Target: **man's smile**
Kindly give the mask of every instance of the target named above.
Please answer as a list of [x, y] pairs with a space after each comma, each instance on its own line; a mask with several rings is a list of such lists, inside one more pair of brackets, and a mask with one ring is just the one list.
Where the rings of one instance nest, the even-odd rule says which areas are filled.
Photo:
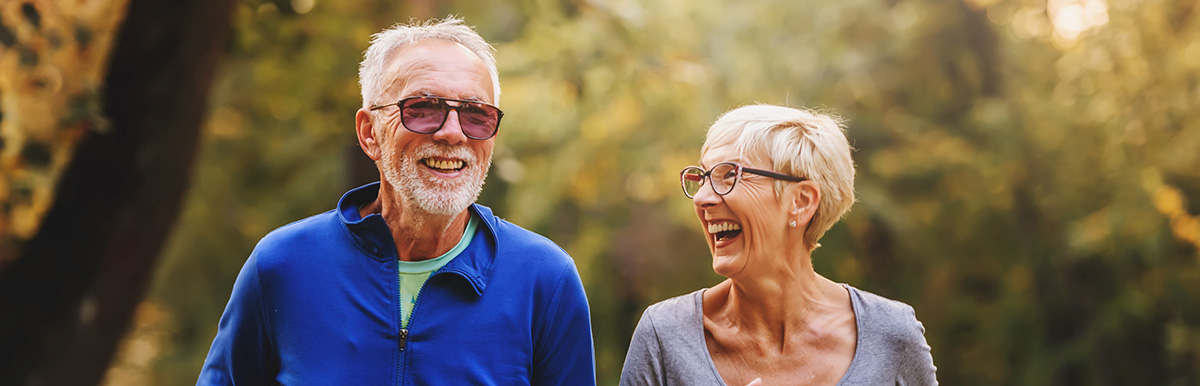
[[420, 162], [425, 166], [435, 171], [443, 173], [453, 173], [461, 170], [467, 165], [464, 161], [456, 159], [451, 159], [435, 157], [430, 157], [421, 159]]

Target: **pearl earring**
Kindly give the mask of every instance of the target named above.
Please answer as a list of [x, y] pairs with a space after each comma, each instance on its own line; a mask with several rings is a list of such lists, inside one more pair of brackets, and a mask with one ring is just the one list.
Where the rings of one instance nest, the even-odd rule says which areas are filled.
[[795, 220], [791, 220], [793, 221], [790, 221], [789, 226], [791, 228], [796, 228], [797, 224]]

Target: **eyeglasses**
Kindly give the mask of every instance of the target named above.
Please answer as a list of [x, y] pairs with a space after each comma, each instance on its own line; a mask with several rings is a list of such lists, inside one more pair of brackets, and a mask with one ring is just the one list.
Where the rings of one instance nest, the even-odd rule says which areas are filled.
[[500, 109], [492, 105], [480, 102], [447, 98], [423, 96], [405, 98], [393, 104], [371, 106], [369, 110], [373, 111], [394, 105], [399, 107], [403, 126], [411, 132], [422, 134], [433, 134], [442, 128], [448, 118], [449, 110], [454, 110], [458, 112], [459, 123], [465, 136], [472, 139], [485, 140], [494, 136], [497, 132], [503, 113]]
[[714, 192], [720, 195], [728, 194], [742, 177], [743, 173], [749, 173], [783, 180], [796, 182], [805, 181], [806, 178], [797, 177], [766, 170], [750, 168], [731, 162], [715, 164], [708, 172], [697, 166], [690, 166], [683, 169], [680, 174], [681, 185], [685, 194], [688, 198], [694, 198], [702, 186], [705, 179], [708, 179]]

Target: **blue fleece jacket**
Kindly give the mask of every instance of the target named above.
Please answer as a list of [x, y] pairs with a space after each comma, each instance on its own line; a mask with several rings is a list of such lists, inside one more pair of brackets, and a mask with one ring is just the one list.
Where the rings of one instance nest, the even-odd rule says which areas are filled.
[[240, 271], [197, 385], [344, 385], [505, 384], [583, 385], [595, 383], [593, 347], [587, 301], [574, 263], [562, 249], [547, 239], [494, 216], [488, 208], [475, 204], [469, 209], [483, 221], [467, 249], [428, 278], [407, 329], [401, 329], [396, 248], [387, 224], [377, 213], [361, 219], [357, 207], [377, 198], [378, 182], [349, 191], [340, 200], [337, 209], [292, 223], [272, 232], [262, 239]]

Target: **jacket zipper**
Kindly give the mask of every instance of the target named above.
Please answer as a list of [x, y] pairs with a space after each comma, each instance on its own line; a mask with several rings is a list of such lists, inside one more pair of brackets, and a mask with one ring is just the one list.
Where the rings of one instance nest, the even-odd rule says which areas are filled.
[[408, 343], [408, 328], [403, 328], [404, 320], [404, 314], [403, 310], [404, 304], [404, 300], [400, 296], [400, 259], [396, 259], [396, 316], [400, 316], [396, 322], [396, 326], [400, 326], [400, 357], [396, 357], [396, 386], [404, 385], [404, 348]]
[[[419, 300], [426, 284], [443, 269], [438, 269], [429, 275], [418, 291], [413, 300], [414, 304], [413, 308], [408, 318], [408, 328], [401, 328], [399, 332], [400, 341], [399, 346], [399, 350], [401, 357], [397, 367], [399, 384], [404, 384], [403, 379], [404, 375], [403, 368], [407, 339], [411, 328], [414, 324], [417, 307], [420, 303]], [[399, 264], [397, 264], [397, 293], [398, 307], [402, 307], [402, 300], [400, 290], [401, 285], [400, 280]], [[398, 313], [403, 319], [402, 308], [398, 308]], [[402, 325], [403, 320], [399, 321]]]
[[[414, 298], [414, 305], [409, 317], [408, 328], [400, 328], [399, 335], [400, 340], [399, 344], [400, 360], [397, 365], [398, 380], [397, 384], [400, 385], [404, 384], [403, 376], [404, 376], [403, 368], [407, 339], [411, 328], [414, 324], [416, 312], [419, 305], [420, 296], [424, 291], [425, 285], [435, 276], [444, 271], [454, 273], [465, 278], [468, 276], [454, 269], [447, 269], [448, 264], [429, 275]], [[400, 280], [399, 264], [397, 262], [397, 297], [398, 303], [397, 314], [402, 318], [402, 300], [400, 294], [401, 285]], [[399, 321], [398, 325], [403, 322]]]
[[402, 328], [400, 331], [400, 351], [403, 352], [405, 348], [408, 331], [407, 329]]

